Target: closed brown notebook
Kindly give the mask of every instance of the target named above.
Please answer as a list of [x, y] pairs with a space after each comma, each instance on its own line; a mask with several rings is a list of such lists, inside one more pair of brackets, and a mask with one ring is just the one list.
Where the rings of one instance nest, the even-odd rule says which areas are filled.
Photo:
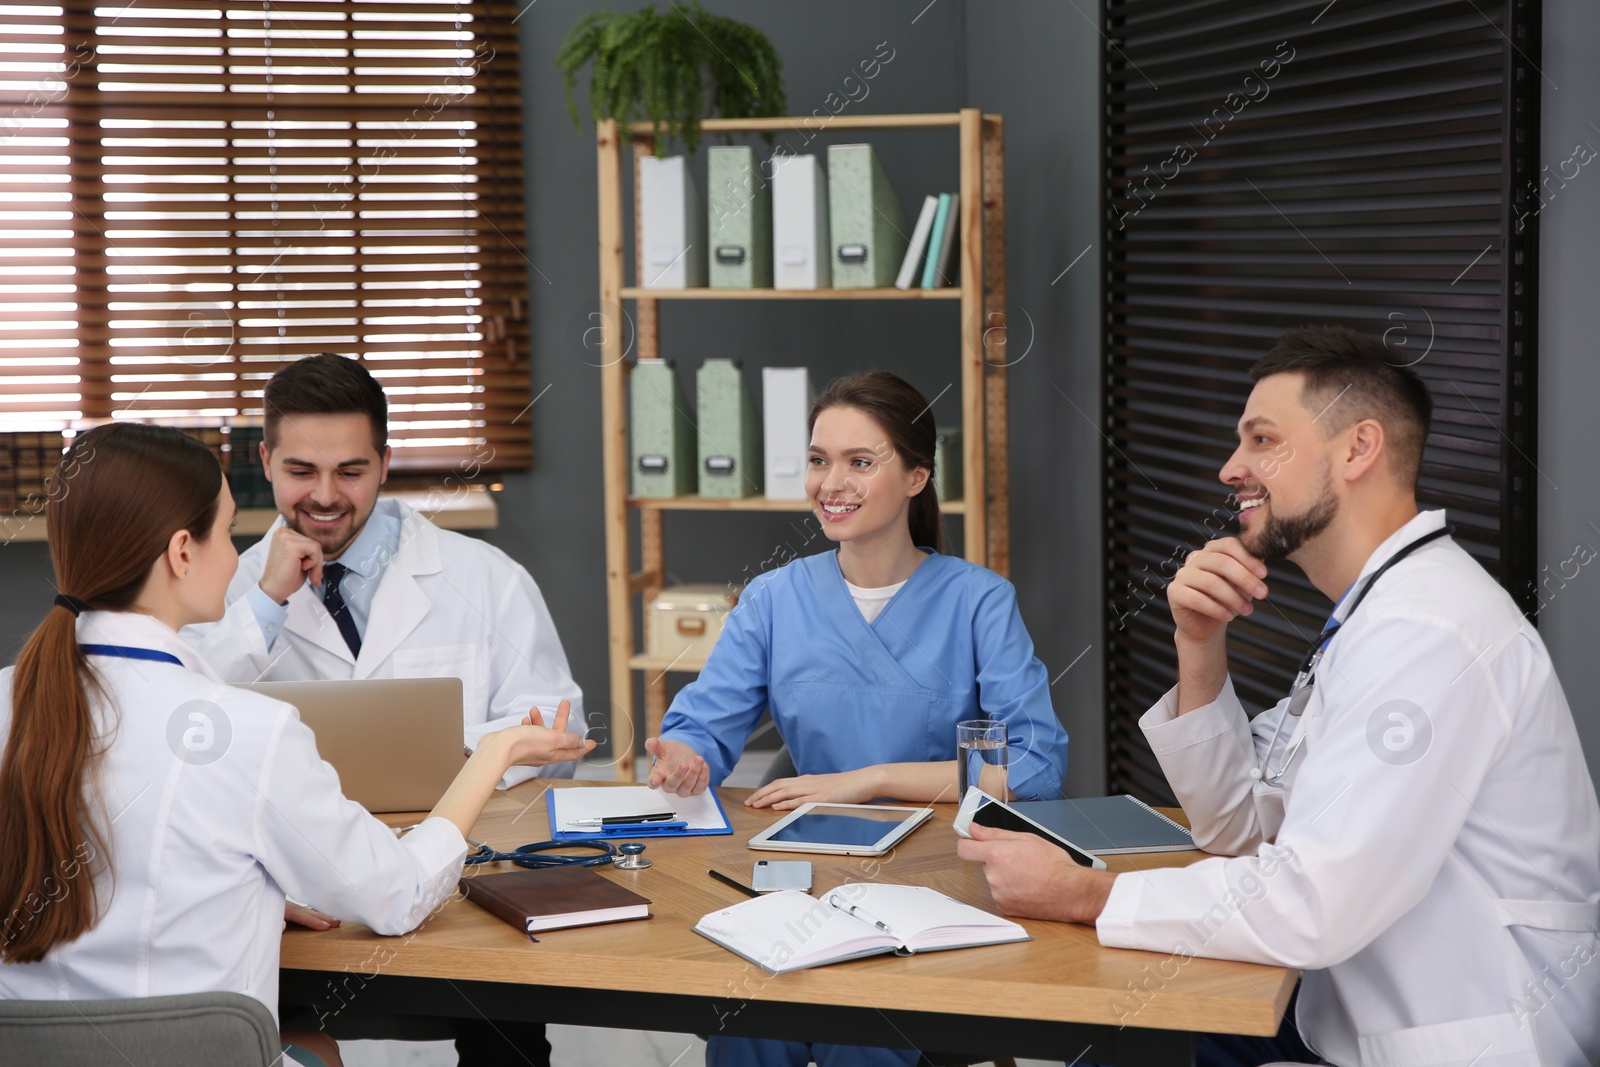
[[543, 869], [525, 869], [463, 878], [459, 884], [466, 898], [531, 936], [535, 932], [648, 918], [651, 901], [585, 867], [569, 866]]

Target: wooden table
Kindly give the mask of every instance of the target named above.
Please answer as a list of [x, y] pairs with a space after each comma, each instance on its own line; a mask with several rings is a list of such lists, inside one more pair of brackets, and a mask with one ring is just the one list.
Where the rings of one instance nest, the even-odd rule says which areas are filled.
[[[878, 957], [774, 976], [691, 932], [700, 916], [744, 899], [706, 874], [712, 866], [747, 883], [755, 853], [744, 842], [777, 816], [743, 807], [748, 790], [722, 790], [734, 835], [648, 841], [649, 870], [599, 870], [653, 900], [651, 920], [544, 933], [536, 943], [458, 895], [410, 935], [385, 939], [356, 924], [328, 932], [288, 931], [282, 941], [282, 1002], [312, 1006], [326, 1019], [348, 1010], [572, 1023], [580, 1025], [909, 1047], [981, 1058], [1008, 1055], [1094, 1063], [1190, 1063], [1196, 1032], [1275, 1034], [1298, 973], [1274, 967], [1102, 948], [1089, 926], [1025, 920], [1030, 942], [903, 957]], [[854, 880], [926, 885], [986, 910], [996, 911], [980, 868], [954, 857], [953, 805], [936, 805], [935, 815], [895, 852], [882, 858], [812, 856], [817, 893]], [[495, 796], [473, 835], [502, 850], [549, 838], [542, 783], [535, 781]], [[1185, 852], [1107, 858], [1118, 872], [1188, 864], [1204, 854]]]

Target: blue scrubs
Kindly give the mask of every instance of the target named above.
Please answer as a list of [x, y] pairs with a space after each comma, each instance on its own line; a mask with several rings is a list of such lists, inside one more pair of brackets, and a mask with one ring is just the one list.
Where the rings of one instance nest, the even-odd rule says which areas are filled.
[[[679, 692], [663, 722], [662, 736], [688, 745], [708, 761], [712, 785], [720, 784], [736, 763], [763, 710], [768, 708], [800, 774], [836, 773], [882, 763], [955, 760], [955, 726], [960, 721], [985, 717], [1007, 722], [1011, 739], [1009, 786], [1019, 799], [1053, 799], [1062, 796], [1068, 739], [1052, 708], [1047, 671], [1035, 656], [1010, 583], [987, 569], [924, 549], [926, 558], [870, 626], [851, 597], [834, 551], [793, 561], [752, 581], [731, 613], [699, 679]], [[709, 1067], [798, 1067], [815, 1059], [820, 1065], [915, 1065], [918, 1051], [711, 1036], [706, 1053]]]
[[835, 773], [883, 763], [954, 760], [956, 722], [986, 717], [1007, 722], [1011, 739], [1009, 786], [1019, 800], [1060, 798], [1066, 766], [1067, 736], [1052, 708], [1047, 671], [1035, 656], [1010, 583], [985, 568], [931, 551], [870, 626], [851, 597], [833, 551], [793, 561], [752, 581], [729, 617], [701, 675], [677, 695], [663, 722], [662, 737], [687, 744], [708, 761], [712, 785], [720, 784], [736, 763], [763, 710], [768, 708], [800, 774]]

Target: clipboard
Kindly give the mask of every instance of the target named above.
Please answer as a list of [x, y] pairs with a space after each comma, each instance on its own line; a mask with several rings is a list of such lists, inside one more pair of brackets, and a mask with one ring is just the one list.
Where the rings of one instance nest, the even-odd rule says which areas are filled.
[[[607, 788], [569, 786], [549, 788], [546, 795], [546, 805], [552, 841], [563, 841], [730, 835], [734, 831], [719, 798], [711, 788], [695, 797], [675, 797], [645, 786]], [[661, 811], [669, 808], [677, 813], [677, 819], [666, 823], [640, 823], [576, 828], [571, 823], [578, 819], [615, 817], [622, 814]]]

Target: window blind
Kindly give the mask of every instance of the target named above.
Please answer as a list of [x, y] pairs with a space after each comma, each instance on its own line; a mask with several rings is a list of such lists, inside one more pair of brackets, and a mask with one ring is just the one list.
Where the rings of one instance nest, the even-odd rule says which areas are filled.
[[531, 459], [518, 65], [514, 5], [487, 0], [211, 0], [113, 1], [109, 4], [5, 5], [0, 11], [0, 216], [0, 428], [64, 429], [100, 418], [137, 418], [195, 425], [259, 418], [264, 380], [289, 361], [322, 351], [359, 355], [387, 389], [396, 467], [425, 470], [523, 468]]
[[[1282, 330], [1309, 323], [1342, 324], [1383, 338], [1399, 364], [1411, 365], [1428, 383], [1437, 407], [1418, 490], [1422, 507], [1446, 507], [1457, 537], [1525, 607], [1533, 607], [1535, 464], [1534, 292], [1538, 204], [1539, 21], [1537, 3], [1423, 0], [1268, 0], [1241, 6], [1216, 0], [1109, 0], [1104, 5], [1104, 378], [1107, 733], [1110, 789], [1170, 803], [1171, 795], [1136, 721], [1174, 682], [1176, 664], [1164, 587], [1192, 549], [1235, 532], [1216, 473], [1236, 445], [1235, 426], [1250, 387], [1247, 370]], [[1235, 688], [1250, 711], [1277, 703], [1332, 606], [1289, 563], [1274, 566], [1270, 604], [1229, 627]]]

